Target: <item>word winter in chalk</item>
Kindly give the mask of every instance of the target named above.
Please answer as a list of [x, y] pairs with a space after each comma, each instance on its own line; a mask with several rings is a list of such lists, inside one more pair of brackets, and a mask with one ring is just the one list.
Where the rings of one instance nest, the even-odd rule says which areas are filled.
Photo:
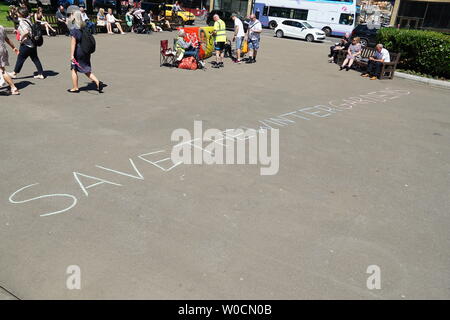
[[171, 155], [172, 163], [195, 164], [259, 164], [267, 167], [261, 167], [260, 170], [261, 175], [273, 175], [277, 173], [279, 169], [279, 131], [276, 129], [268, 130], [240, 129], [228, 129], [224, 131], [217, 129], [208, 129], [203, 133], [202, 121], [194, 121], [194, 129], [193, 140], [191, 134], [188, 130], [183, 128], [174, 130], [171, 136], [171, 140], [179, 143], [173, 146]]

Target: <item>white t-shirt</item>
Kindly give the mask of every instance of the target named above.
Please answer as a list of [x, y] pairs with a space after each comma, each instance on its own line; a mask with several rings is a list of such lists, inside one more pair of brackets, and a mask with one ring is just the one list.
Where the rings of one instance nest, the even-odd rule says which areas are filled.
[[86, 13], [87, 12], [83, 12], [81, 15], [82, 20], [85, 21], [89, 20], [89, 18]]
[[375, 56], [376, 59], [381, 59], [385, 62], [390, 62], [390, 55], [387, 49], [383, 48], [382, 48], [381, 52], [376, 51]]
[[113, 14], [107, 14], [106, 16], [107, 22], [111, 23], [115, 23], [116, 21], [116, 19]]
[[236, 37], [244, 37], [245, 35], [242, 21], [240, 19], [236, 17], [234, 20], [234, 24], [235, 28], [238, 27], [238, 31], [236, 35]]
[[[21, 44], [23, 44], [31, 48], [35, 47], [34, 46], [33, 42], [31, 41], [32, 25], [31, 21], [29, 19], [19, 18], [19, 25], [18, 30], [20, 34], [20, 39]], [[25, 38], [23, 34], [27, 33], [28, 31], [28, 34]]]

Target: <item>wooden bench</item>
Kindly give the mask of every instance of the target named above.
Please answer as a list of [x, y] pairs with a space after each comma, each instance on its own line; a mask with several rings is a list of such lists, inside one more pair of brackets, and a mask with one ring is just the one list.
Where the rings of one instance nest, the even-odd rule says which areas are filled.
[[[46, 14], [44, 14], [43, 17], [45, 21], [45, 22], [49, 23], [50, 26], [56, 30], [59, 35], [60, 33], [61, 35], [62, 31], [58, 24], [58, 19], [57, 21], [56, 15]], [[35, 23], [34, 14], [32, 14], [30, 19], [32, 23]]]
[[[396, 68], [400, 58], [400, 53], [395, 53], [389, 52], [391, 62], [384, 62], [381, 69], [379, 79], [392, 79], [394, 75]], [[368, 59], [374, 55], [377, 49], [370, 47], [363, 47], [360, 56], [362, 60], [354, 60], [354, 66], [361, 70], [366, 70], [368, 63]], [[337, 64], [341, 66], [347, 55], [347, 50], [340, 50], [337, 56]]]

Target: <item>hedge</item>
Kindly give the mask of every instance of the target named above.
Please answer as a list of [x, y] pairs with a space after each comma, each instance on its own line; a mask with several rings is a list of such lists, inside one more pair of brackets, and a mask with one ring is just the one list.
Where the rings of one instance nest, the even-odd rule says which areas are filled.
[[426, 74], [433, 76], [442, 77], [450, 80], [450, 36], [442, 33], [431, 31], [388, 28], [381, 28], [377, 35], [377, 39], [378, 43], [382, 43], [386, 49], [393, 52], [397, 52], [401, 53], [400, 61], [398, 67], [402, 69], [409, 70]]

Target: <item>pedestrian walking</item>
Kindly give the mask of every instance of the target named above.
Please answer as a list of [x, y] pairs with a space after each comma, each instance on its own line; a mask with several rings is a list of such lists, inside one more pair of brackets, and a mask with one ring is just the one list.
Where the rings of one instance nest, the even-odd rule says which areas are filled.
[[69, 19], [70, 39], [71, 43], [70, 48], [71, 64], [72, 88], [67, 91], [73, 93], [79, 93], [80, 91], [78, 85], [78, 73], [83, 73], [92, 81], [96, 84], [97, 91], [102, 94], [103, 84], [92, 72], [91, 61], [91, 52], [86, 52], [88, 46], [81, 44], [85, 41], [89, 41], [89, 37], [94, 37], [87, 28], [80, 11], [74, 11]]
[[42, 65], [39, 58], [36, 44], [32, 40], [32, 24], [28, 17], [29, 17], [29, 11], [25, 8], [19, 8], [18, 12], [19, 18], [19, 24], [18, 31], [20, 35], [20, 47], [18, 57], [16, 62], [15, 67], [13, 72], [9, 74], [12, 79], [16, 78], [17, 74], [21, 72], [23, 64], [29, 56], [36, 67], [38, 73], [33, 77], [36, 79], [44, 79], [43, 70]]
[[17, 55], [20, 51], [15, 47], [11, 40], [7, 36], [6, 31], [4, 27], [0, 25], [0, 72], [5, 82], [9, 85], [10, 89], [10, 94], [14, 95], [18, 95], [19, 91], [13, 82], [11, 78], [5, 71], [5, 66], [9, 66], [8, 53], [6, 46], [7, 43]]

